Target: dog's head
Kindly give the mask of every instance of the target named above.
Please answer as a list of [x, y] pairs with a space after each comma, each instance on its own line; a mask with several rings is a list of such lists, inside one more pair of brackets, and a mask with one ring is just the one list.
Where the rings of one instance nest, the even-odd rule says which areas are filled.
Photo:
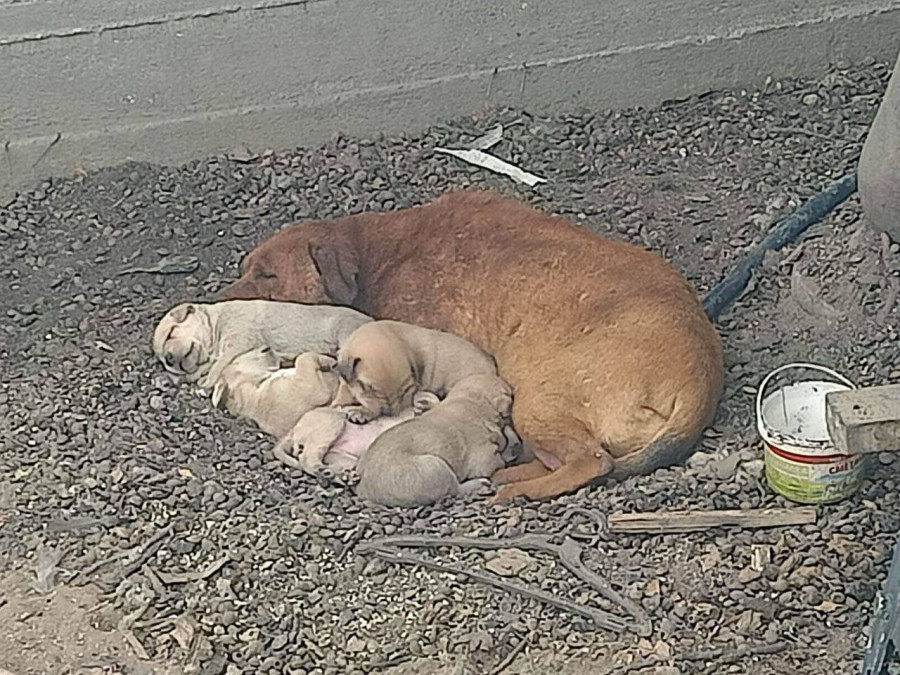
[[153, 350], [168, 371], [197, 378], [208, 368], [212, 343], [212, 327], [208, 313], [202, 305], [185, 303], [172, 308], [161, 320], [155, 330], [153, 340]]
[[485, 373], [467, 376], [454, 385], [447, 394], [447, 399], [464, 398], [483, 401], [488, 404], [501, 420], [508, 421], [510, 417], [513, 398], [512, 388], [502, 379], [495, 375]]
[[346, 388], [355, 400], [364, 408], [379, 415], [395, 415], [410, 407], [417, 389], [418, 380], [415, 363], [407, 344], [389, 329], [379, 322], [372, 322], [357, 329], [346, 341], [338, 354], [337, 370]]
[[241, 277], [223, 290], [219, 295], [220, 299], [262, 299], [308, 303], [327, 303], [352, 306], [359, 296], [359, 257], [344, 224], [339, 220], [332, 224], [316, 221], [295, 225], [285, 229], [269, 238], [244, 257], [241, 266]]

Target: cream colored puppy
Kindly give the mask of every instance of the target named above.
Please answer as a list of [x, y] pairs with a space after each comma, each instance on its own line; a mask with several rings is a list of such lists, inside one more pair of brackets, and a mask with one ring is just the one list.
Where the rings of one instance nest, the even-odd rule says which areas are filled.
[[453, 334], [394, 321], [372, 321], [359, 327], [345, 340], [338, 353], [338, 371], [350, 394], [359, 405], [350, 412], [352, 421], [361, 422], [383, 415], [395, 415], [413, 405], [413, 400], [417, 392], [424, 391], [431, 392], [441, 398], [460, 380], [474, 374], [496, 375], [496, 365], [492, 357], [468, 341]]
[[371, 321], [370, 317], [349, 308], [323, 305], [308, 305], [260, 300], [236, 300], [216, 303], [184, 303], [172, 308], [161, 320], [154, 331], [153, 350], [169, 372], [188, 376], [205, 389], [212, 389], [224, 369], [235, 357], [258, 347], [268, 346], [282, 364], [289, 364], [299, 355], [305, 352], [335, 355], [344, 340], [361, 325]]
[[297, 357], [292, 368], [281, 368], [279, 359], [269, 347], [260, 347], [239, 355], [225, 365], [213, 388], [212, 401], [215, 407], [223, 407], [236, 416], [253, 420], [263, 432], [280, 438], [289, 433], [304, 414], [316, 408], [330, 404], [338, 391], [340, 380], [335, 368], [335, 359], [329, 356], [308, 352]]
[[319, 473], [327, 466], [339, 471], [353, 470], [373, 442], [385, 431], [414, 417], [417, 411], [424, 411], [437, 404], [440, 399], [428, 392], [419, 392], [416, 397], [415, 406], [393, 416], [382, 416], [361, 425], [348, 420], [348, 409], [339, 407], [322, 407], [309, 411], [299, 420], [290, 433], [277, 443], [273, 451], [275, 456], [285, 464], [311, 474]]
[[445, 399], [418, 417], [384, 431], [361, 458], [358, 465], [359, 481], [356, 492], [363, 498], [388, 506], [414, 506], [434, 503], [445, 497], [474, 491], [490, 485], [488, 477], [514, 459], [518, 449], [510, 446], [505, 428], [508, 424], [512, 399], [511, 388], [502, 380], [493, 374], [475, 374], [464, 378], [450, 388]]

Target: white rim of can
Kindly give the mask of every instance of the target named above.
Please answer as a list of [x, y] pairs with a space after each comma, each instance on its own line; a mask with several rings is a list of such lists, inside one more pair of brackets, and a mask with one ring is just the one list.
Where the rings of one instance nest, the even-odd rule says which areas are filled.
[[794, 369], [806, 369], [823, 373], [837, 380], [851, 389], [856, 389], [857, 385], [841, 374], [829, 368], [817, 364], [801, 362], [796, 362], [781, 366], [770, 372], [762, 381], [757, 391], [756, 398], [756, 406], [757, 428], [764, 441], [772, 445], [787, 444], [807, 449], [826, 450], [831, 446], [830, 441], [816, 441], [802, 438], [779, 432], [770, 427], [764, 420], [762, 412], [763, 396], [768, 386], [774, 377], [780, 373]]

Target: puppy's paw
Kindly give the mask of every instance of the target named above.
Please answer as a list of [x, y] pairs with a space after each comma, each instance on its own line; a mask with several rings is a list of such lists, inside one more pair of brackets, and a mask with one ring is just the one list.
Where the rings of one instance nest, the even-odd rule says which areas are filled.
[[434, 408], [441, 400], [433, 393], [425, 391], [421, 391], [416, 393], [415, 397], [413, 399], [413, 411], [416, 416], [420, 415]]
[[463, 482], [459, 484], [459, 495], [485, 495], [493, 492], [493, 484], [488, 478], [475, 478]]
[[332, 468], [326, 465], [322, 465], [314, 470], [314, 473], [319, 482], [328, 485], [334, 483], [337, 474]]
[[365, 409], [357, 408], [348, 411], [347, 416], [348, 421], [352, 423], [361, 425], [366, 424], [376, 418], [377, 415]]

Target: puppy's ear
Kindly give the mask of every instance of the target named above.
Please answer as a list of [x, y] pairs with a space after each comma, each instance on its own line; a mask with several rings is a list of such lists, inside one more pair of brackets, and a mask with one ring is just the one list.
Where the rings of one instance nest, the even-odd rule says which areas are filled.
[[226, 402], [229, 394], [228, 386], [220, 379], [214, 386], [212, 394], [212, 403], [215, 409], [222, 409], [220, 404]]
[[354, 383], [357, 379], [357, 372], [359, 364], [361, 360], [360, 357], [353, 357], [350, 359], [344, 359], [337, 362], [337, 369], [340, 376], [346, 383]]
[[320, 277], [327, 296], [332, 302], [342, 305], [350, 305], [356, 300], [359, 293], [358, 281], [359, 271], [359, 266], [356, 252], [352, 250], [348, 244], [340, 242], [318, 243], [311, 241], [308, 246], [309, 255]]
[[316, 363], [318, 371], [327, 372], [335, 370], [337, 366], [337, 359], [328, 355], [318, 354], [316, 357]]
[[197, 310], [194, 304], [183, 304], [173, 308], [171, 315], [173, 319], [176, 323], [182, 323], [192, 314]]

